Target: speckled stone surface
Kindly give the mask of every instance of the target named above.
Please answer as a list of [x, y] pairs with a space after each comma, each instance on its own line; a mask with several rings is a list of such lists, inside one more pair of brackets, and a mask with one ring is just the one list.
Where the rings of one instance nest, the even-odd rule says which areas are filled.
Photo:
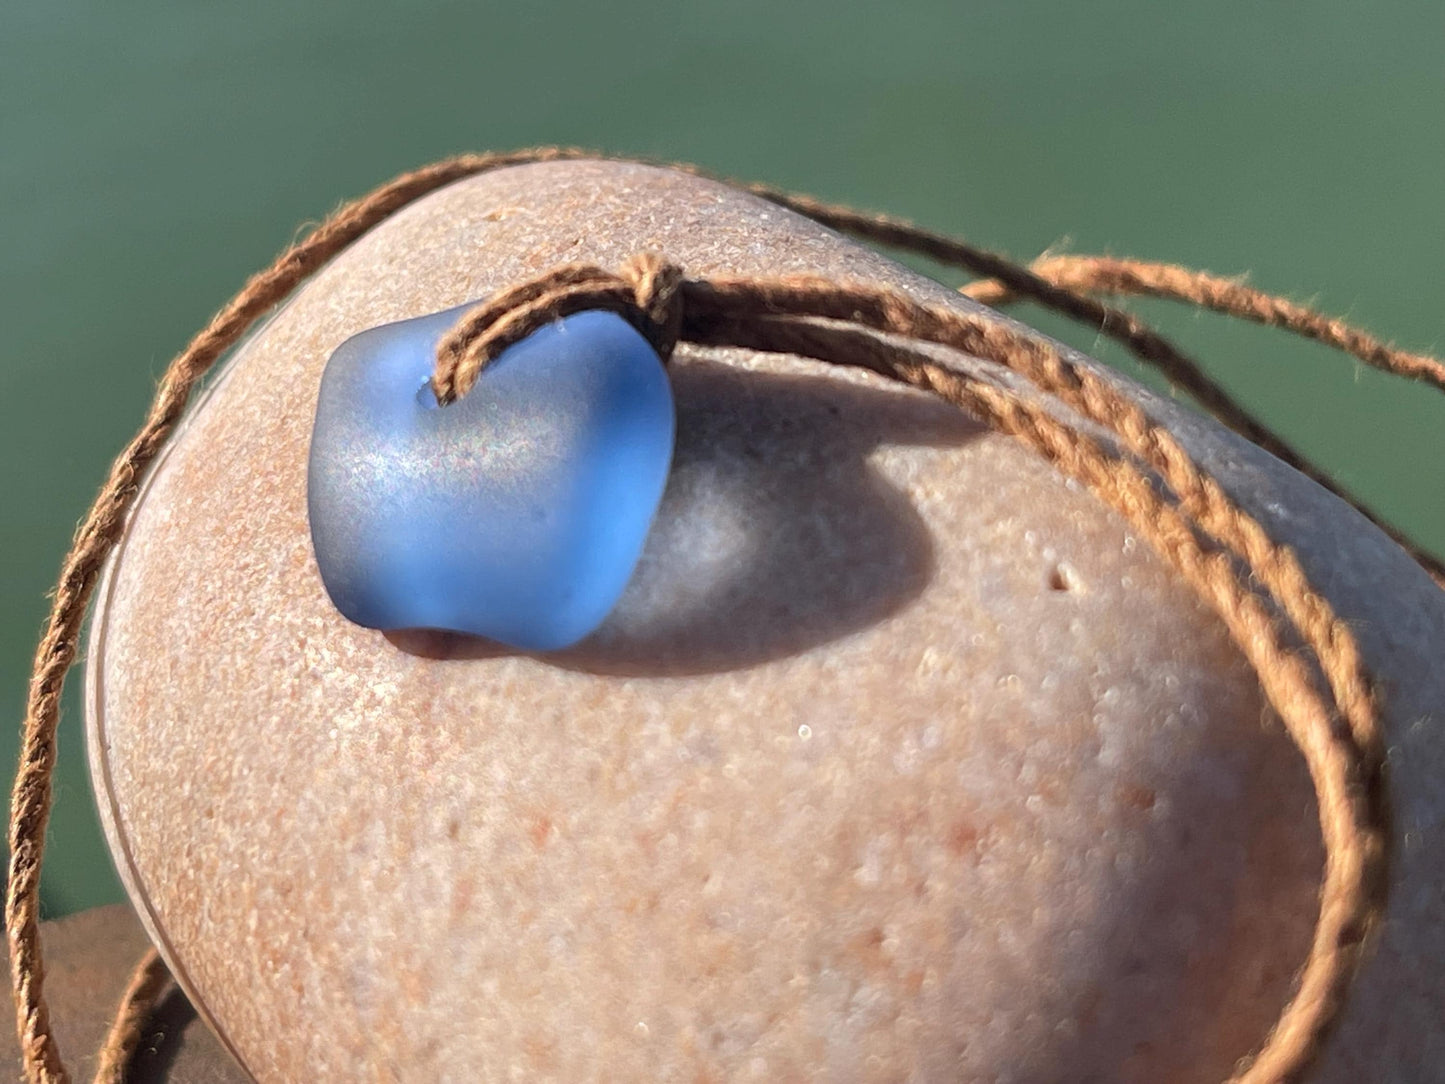
[[[784, 1080], [1215, 1081], [1258, 1042], [1281, 1005], [1311, 933], [1321, 856], [1306, 774], [1220, 627], [1120, 521], [1026, 453], [916, 394], [795, 361], [683, 351], [674, 370], [679, 409], [676, 467], [636, 579], [599, 635], [560, 657], [530, 658], [441, 635], [383, 634], [348, 625], [328, 603], [316, 573], [305, 520], [305, 462], [317, 382], [328, 352], [356, 330], [460, 303], [567, 260], [615, 265], [639, 249], [662, 249], [695, 273], [809, 271], [895, 283], [929, 300], [971, 303], [832, 233], [717, 184], [645, 167], [584, 162], [513, 169], [446, 188], [379, 227], [324, 269], [239, 354], [150, 479], [97, 605], [88, 669], [92, 762], [107, 828], [137, 906], [197, 1003], [258, 1080]], [[1397, 808], [1394, 884], [1386, 929], [1316, 1075], [1320, 1081], [1429, 1081], [1445, 1061], [1445, 676], [1445, 599], [1395, 546], [1318, 488], [1217, 428], [1137, 392], [1304, 561], [1358, 632], [1384, 680]]]

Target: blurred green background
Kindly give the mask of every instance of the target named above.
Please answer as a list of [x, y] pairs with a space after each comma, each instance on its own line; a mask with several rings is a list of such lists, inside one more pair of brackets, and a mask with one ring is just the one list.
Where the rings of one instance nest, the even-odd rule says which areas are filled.
[[[396, 173], [451, 152], [558, 142], [685, 161], [903, 215], [1028, 258], [1050, 245], [1174, 260], [1223, 272], [1251, 271], [1255, 284], [1309, 299], [1413, 348], [1439, 350], [1445, 336], [1445, 10], [1438, 2], [1006, 3], [733, 0], [704, 4], [535, 0], [526, 4], [255, 2], [247, 4], [6, 0], [0, 14], [0, 454], [0, 707], [18, 724], [31, 653], [60, 557], [109, 460], [136, 428], [163, 365], [210, 313], [307, 222]], [[1306, 343], [1164, 306], [1144, 306], [1265, 416], [1422, 542], [1445, 552], [1445, 403]], [[45, 885], [46, 910], [55, 915], [120, 897], [92, 808], [73, 680]], [[1122, 363], [1115, 351], [1075, 331], [1072, 341]], [[16, 726], [5, 726], [0, 757], [13, 764]]]

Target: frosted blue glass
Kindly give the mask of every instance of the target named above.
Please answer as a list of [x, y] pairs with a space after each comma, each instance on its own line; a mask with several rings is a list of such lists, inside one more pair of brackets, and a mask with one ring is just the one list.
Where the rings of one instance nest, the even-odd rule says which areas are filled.
[[670, 384], [658, 356], [632, 327], [612, 313], [584, 312], [545, 327], [500, 355], [466, 396], [439, 408], [429, 386], [437, 342], [469, 306], [367, 330], [339, 345], [328, 362], [321, 383], [308, 472], [308, 512], [317, 562], [326, 591], [342, 614], [360, 625], [381, 629], [432, 628], [470, 633], [528, 651], [545, 651], [571, 646], [598, 627], [615, 605], [632, 574], [665, 487], [674, 444], [675, 414]]

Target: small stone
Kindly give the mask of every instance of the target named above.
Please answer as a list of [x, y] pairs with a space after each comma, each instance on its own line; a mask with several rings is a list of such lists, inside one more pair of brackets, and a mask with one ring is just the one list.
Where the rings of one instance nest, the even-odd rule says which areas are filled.
[[570, 646], [595, 630], [616, 604], [636, 566], [664, 489], [673, 448], [674, 408], [667, 376], [656, 353], [636, 330], [612, 312], [582, 312], [542, 328], [495, 358], [468, 394], [440, 408], [430, 386], [437, 344], [469, 306], [362, 331], [336, 349], [323, 373], [309, 458], [308, 513], [320, 576], [337, 608], [351, 621], [373, 629], [450, 629], [525, 650], [548, 651]]

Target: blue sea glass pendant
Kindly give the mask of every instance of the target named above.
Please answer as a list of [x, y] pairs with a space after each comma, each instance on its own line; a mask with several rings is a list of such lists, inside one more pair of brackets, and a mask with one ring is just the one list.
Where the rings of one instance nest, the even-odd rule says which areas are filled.
[[615, 605], [633, 572], [665, 487], [674, 444], [675, 414], [670, 384], [657, 353], [627, 322], [612, 313], [584, 311], [547, 326], [505, 351], [485, 369], [472, 391], [446, 407], [439, 407], [429, 385], [437, 343], [469, 306], [370, 329], [347, 340], [333, 352], [322, 377], [308, 472], [308, 513], [320, 578], [337, 609], [352, 622], [377, 629], [440, 628], [482, 636], [522, 650], [547, 651], [571, 646], [597, 628]]

